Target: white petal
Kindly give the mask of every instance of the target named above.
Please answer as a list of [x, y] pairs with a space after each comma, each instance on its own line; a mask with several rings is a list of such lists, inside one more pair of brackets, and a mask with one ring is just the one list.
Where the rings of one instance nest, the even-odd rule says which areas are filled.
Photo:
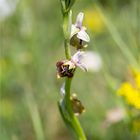
[[80, 12], [77, 16], [76, 22], [75, 25], [77, 28], [81, 28], [82, 26], [83, 19], [84, 17], [84, 13]]
[[85, 53], [82, 51], [78, 51], [72, 56], [72, 60], [74, 63], [78, 63], [83, 55]]
[[87, 65], [82, 64], [78, 64], [76, 65], [84, 71], [87, 72], [88, 70], [86, 66]]
[[84, 31], [86, 30], [80, 30], [82, 31], [78, 32], [77, 37], [82, 40], [86, 42], [89, 42], [90, 40], [89, 35]]
[[70, 39], [72, 37], [79, 32], [80, 28], [79, 30], [75, 25], [72, 24], [71, 28], [71, 32]]
[[82, 51], [78, 51], [73, 55], [72, 60], [76, 65], [76, 66], [80, 67], [83, 71], [87, 71], [87, 68], [85, 64], [80, 62], [82, 61], [80, 60], [82, 60], [84, 56], [84, 52]]
[[85, 53], [81, 60], [81, 63], [85, 65], [86, 68], [87, 66], [88, 71], [93, 72], [97, 72], [101, 69], [102, 65], [102, 61], [101, 56], [96, 52], [89, 51], [85, 52]]

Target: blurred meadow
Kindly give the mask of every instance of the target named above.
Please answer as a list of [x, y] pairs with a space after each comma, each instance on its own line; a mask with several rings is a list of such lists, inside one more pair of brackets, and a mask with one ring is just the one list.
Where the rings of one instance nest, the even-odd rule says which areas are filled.
[[[65, 79], [57, 79], [56, 74], [56, 62], [61, 59], [65, 58], [64, 53], [62, 25], [62, 18], [59, 0], [0, 0], [0, 140], [73, 140], [61, 118], [57, 104], [61, 97], [60, 92], [60, 87]], [[86, 73], [77, 68], [72, 85], [72, 92], [77, 94], [80, 99], [85, 106], [86, 112], [78, 117], [85, 132], [88, 140], [140, 140], [140, 0], [135, 0], [77, 0], [73, 8], [73, 23], [77, 15], [81, 10], [85, 15], [84, 22], [91, 39], [87, 50], [91, 52], [95, 52], [101, 60], [100, 68], [94, 69]], [[98, 66], [98, 62], [95, 57], [95, 66]]]

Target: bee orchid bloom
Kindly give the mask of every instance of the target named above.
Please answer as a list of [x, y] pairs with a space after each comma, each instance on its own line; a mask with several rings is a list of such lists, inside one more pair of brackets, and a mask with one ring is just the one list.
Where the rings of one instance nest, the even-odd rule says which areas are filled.
[[62, 61], [58, 61], [56, 64], [57, 70], [57, 78], [64, 77], [69, 77], [69, 78], [73, 77], [74, 72], [76, 68], [75, 64], [68, 60], [60, 60]]
[[72, 56], [71, 60], [63, 60], [59, 61], [56, 63], [57, 71], [57, 76], [58, 78], [63, 77], [69, 77], [69, 78], [73, 77], [76, 67], [80, 67], [82, 70], [87, 71], [87, 68], [86, 67], [81, 61], [84, 54], [84, 53], [83, 51], [79, 51], [77, 52]]
[[91, 41], [90, 40], [89, 36], [86, 32], [86, 28], [83, 26], [82, 25], [84, 14], [81, 12], [80, 12], [77, 17], [76, 22], [77, 23], [73, 24], [72, 23], [71, 32], [70, 44], [78, 49], [82, 49], [83, 47], [87, 47], [87, 42]]

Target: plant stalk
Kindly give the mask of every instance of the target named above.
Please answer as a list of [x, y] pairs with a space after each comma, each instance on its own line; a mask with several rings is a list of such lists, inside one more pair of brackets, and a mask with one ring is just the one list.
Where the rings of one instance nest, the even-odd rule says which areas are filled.
[[[82, 128], [79, 121], [78, 120], [76, 116], [75, 116], [73, 111], [71, 102], [70, 97], [70, 91], [72, 78], [66, 78], [65, 81], [65, 94], [64, 99], [65, 111], [67, 111], [68, 117], [64, 116], [65, 113], [63, 111], [62, 113], [63, 109], [61, 109], [61, 114], [65, 120], [65, 124], [66, 123], [68, 122], [70, 125], [72, 130], [75, 134], [77, 138], [77, 140], [86, 140], [86, 137]], [[71, 11], [69, 12], [64, 14], [63, 17], [63, 26], [64, 40], [65, 38], [64, 42], [65, 52], [66, 59], [70, 60], [71, 58], [70, 43], [69, 45], [70, 40], [71, 24]], [[67, 125], [68, 127], [68, 124]]]

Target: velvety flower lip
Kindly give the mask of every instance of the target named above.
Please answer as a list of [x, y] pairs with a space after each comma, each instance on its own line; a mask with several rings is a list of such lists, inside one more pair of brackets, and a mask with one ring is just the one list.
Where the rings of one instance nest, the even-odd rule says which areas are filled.
[[[71, 40], [76, 34], [77, 39], [78, 39], [85, 42], [89, 42], [90, 40], [89, 36], [86, 32], [86, 27], [82, 26], [83, 19], [84, 15], [84, 13], [80, 12], [77, 16], [76, 23], [74, 24], [72, 24], [71, 31]], [[80, 44], [80, 41], [79, 42]]]
[[58, 78], [63, 77], [69, 77], [69, 78], [73, 77], [74, 72], [76, 68], [75, 64], [68, 60], [60, 60], [62, 61], [58, 61], [56, 64], [57, 70], [57, 76]]

